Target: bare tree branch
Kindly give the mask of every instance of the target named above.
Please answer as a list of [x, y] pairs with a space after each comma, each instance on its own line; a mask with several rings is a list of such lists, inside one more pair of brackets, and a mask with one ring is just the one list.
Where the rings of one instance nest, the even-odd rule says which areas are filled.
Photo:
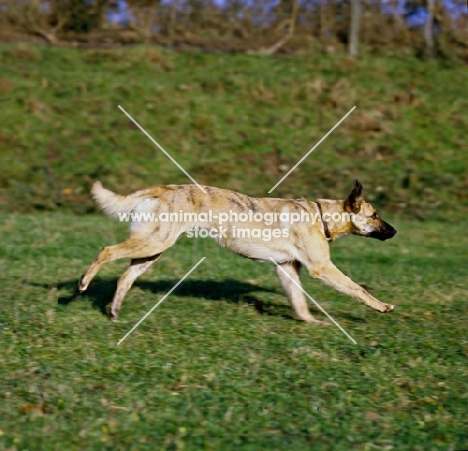
[[255, 53], [263, 55], [271, 55], [275, 53], [289, 41], [293, 36], [295, 31], [295, 27], [299, 8], [298, 0], [292, 0], [292, 8], [290, 17], [288, 21], [288, 29], [286, 35], [281, 39], [277, 42], [271, 46], [265, 49], [262, 49]]

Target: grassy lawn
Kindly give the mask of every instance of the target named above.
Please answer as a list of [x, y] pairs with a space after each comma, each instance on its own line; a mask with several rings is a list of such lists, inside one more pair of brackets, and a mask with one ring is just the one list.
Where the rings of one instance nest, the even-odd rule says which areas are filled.
[[[304, 287], [345, 329], [359, 344], [355, 345], [334, 326], [319, 327], [295, 321], [271, 265], [255, 263], [228, 253], [208, 240], [183, 238], [135, 285], [124, 303], [118, 324], [105, 319], [105, 306], [111, 299], [117, 278], [128, 263], [119, 261], [105, 267], [84, 295], [78, 296], [75, 289], [79, 277], [103, 245], [119, 242], [127, 234], [124, 226], [101, 216], [76, 217], [60, 213], [46, 213], [38, 215], [3, 215], [0, 224], [0, 274], [2, 293], [0, 300], [0, 396], [0, 448], [10, 450], [300, 450], [443, 450], [468, 448], [467, 288], [467, 220], [453, 224], [388, 218], [400, 233], [386, 243], [354, 237], [345, 238], [331, 246], [335, 264], [359, 283], [365, 283], [380, 300], [398, 305], [393, 314], [381, 315], [303, 275]], [[197, 270], [118, 347], [117, 342], [203, 255], [207, 257]], [[312, 307], [318, 318], [327, 319]]]
[[[467, 226], [468, 194], [466, 146], [468, 70], [457, 61], [423, 61], [411, 55], [365, 57], [354, 63], [342, 55], [306, 54], [292, 58], [174, 52], [144, 47], [104, 50], [2, 44], [0, 54], [0, 150], [0, 349], [0, 451], [127, 450], [264, 450], [468, 450]], [[103, 245], [121, 242], [126, 235], [125, 227], [94, 212], [88, 188], [95, 179], [122, 193], [156, 183], [187, 183], [186, 177], [116, 106], [122, 105], [198, 182], [262, 196], [355, 105], [357, 109], [272, 194], [279, 197], [345, 198], [357, 177], [364, 183], [366, 197], [399, 232], [386, 243], [349, 236], [331, 246], [335, 265], [381, 300], [398, 306], [393, 314], [381, 315], [303, 275], [304, 287], [357, 342], [355, 346], [338, 328], [310, 325], [295, 321], [272, 264], [260, 264], [232, 255], [209, 240], [181, 238], [128, 293], [117, 323], [108, 321], [105, 314], [118, 278], [129, 262], [119, 261], [105, 267], [83, 295], [76, 294], [77, 281]], [[204, 255], [207, 260], [118, 347], [117, 343]], [[326, 319], [312, 304], [312, 314]]]

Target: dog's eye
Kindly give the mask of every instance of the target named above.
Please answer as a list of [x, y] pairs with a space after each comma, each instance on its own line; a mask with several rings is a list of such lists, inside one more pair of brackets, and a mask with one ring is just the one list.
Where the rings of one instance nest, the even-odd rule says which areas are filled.
[[377, 219], [378, 218], [378, 214], [376, 213], [374, 213], [371, 217], [371, 219]]

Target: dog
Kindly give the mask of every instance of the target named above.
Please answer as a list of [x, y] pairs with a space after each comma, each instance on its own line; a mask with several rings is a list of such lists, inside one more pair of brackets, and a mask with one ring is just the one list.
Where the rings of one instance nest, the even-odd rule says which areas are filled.
[[305, 296], [301, 289], [299, 274], [301, 267], [305, 267], [309, 275], [381, 313], [393, 312], [394, 305], [382, 303], [345, 275], [333, 264], [330, 257], [329, 242], [350, 234], [374, 238], [384, 241], [394, 236], [397, 230], [381, 219], [374, 208], [363, 199], [363, 185], [356, 179], [353, 189], [345, 200], [318, 199], [314, 202], [305, 199], [255, 198], [236, 192], [209, 186], [191, 185], [155, 185], [126, 196], [119, 195], [107, 189], [98, 181], [93, 184], [91, 192], [98, 207], [108, 216], [131, 222], [129, 237], [120, 244], [102, 248], [98, 256], [79, 280], [78, 289], [82, 294], [104, 264], [123, 258], [131, 258], [131, 264], [120, 278], [110, 309], [110, 319], [117, 321], [122, 301], [135, 280], [152, 266], [183, 234], [213, 237], [220, 245], [239, 255], [262, 262], [276, 262], [278, 276], [297, 318], [310, 323], [323, 323], [309, 313]]

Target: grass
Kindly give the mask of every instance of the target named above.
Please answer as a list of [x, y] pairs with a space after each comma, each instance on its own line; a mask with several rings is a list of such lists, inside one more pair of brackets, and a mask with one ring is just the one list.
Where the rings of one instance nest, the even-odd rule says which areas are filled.
[[0, 49], [0, 105], [6, 114], [0, 126], [0, 206], [9, 211], [51, 210], [66, 207], [78, 214], [93, 210], [88, 194], [90, 182], [98, 178], [113, 188], [126, 191], [157, 183], [186, 183], [188, 178], [116, 107], [121, 104], [198, 182], [244, 191], [256, 196], [264, 195], [354, 104], [358, 108], [273, 194], [284, 197], [317, 196], [335, 198], [344, 196], [354, 178], [360, 178], [366, 187], [367, 199], [392, 212], [415, 218], [453, 218], [468, 212], [466, 179], [468, 164], [462, 150], [466, 147], [468, 73], [462, 63], [426, 62], [410, 56], [365, 58], [355, 63], [340, 55], [325, 57], [311, 53], [293, 58], [265, 58], [254, 56], [193, 53], [172, 53], [152, 48], [138, 47], [109, 50], [84, 50], [18, 45], [2, 45]]
[[[316, 450], [452, 450], [468, 448], [467, 337], [467, 172], [466, 145], [468, 72], [460, 62], [422, 61], [410, 56], [364, 58], [355, 63], [342, 56], [306, 54], [292, 58], [169, 52], [142, 47], [108, 50], [87, 50], [4, 44], [0, 48], [0, 106], [5, 113], [0, 124], [0, 281], [2, 288], [0, 306], [0, 449], [9, 451], [58, 450]], [[88, 187], [96, 178], [122, 193], [154, 183], [187, 183], [187, 178], [116, 108], [120, 103], [197, 181], [262, 196], [355, 104], [357, 109], [272, 195], [284, 197], [344, 198], [356, 177], [364, 183], [366, 196], [400, 232], [386, 243], [352, 237], [332, 244], [333, 261], [356, 282], [367, 285], [377, 298], [398, 306], [393, 314], [380, 315], [303, 275], [304, 288], [332, 315], [359, 344], [353, 344], [337, 327], [319, 327], [296, 322], [271, 265], [255, 263], [228, 253], [208, 240], [182, 238], [128, 294], [117, 324], [106, 320], [105, 309], [128, 262], [119, 261], [105, 267], [82, 296], [76, 294], [77, 281], [102, 246], [120, 242], [127, 234], [122, 225], [94, 215]], [[203, 255], [207, 260], [118, 347], [117, 343]]]
[[[77, 280], [101, 246], [121, 241], [126, 233], [122, 225], [93, 215], [76, 218], [59, 212], [37, 215], [4, 215], [0, 222], [1, 336], [0, 376], [3, 401], [0, 406], [0, 448], [11, 450], [209, 450], [310, 449], [333, 450], [438, 450], [468, 448], [466, 414], [468, 410], [466, 314], [467, 308], [466, 264], [467, 252], [466, 220], [453, 224], [393, 219], [399, 235], [385, 243], [350, 236], [332, 245], [335, 264], [359, 283], [365, 283], [379, 299], [398, 305], [394, 314], [381, 315], [303, 275], [304, 288], [359, 342], [355, 346], [335, 327], [317, 327], [295, 321], [271, 265], [255, 263], [228, 253], [209, 240], [184, 238], [161, 258], [151, 273], [142, 277], [126, 298], [118, 324], [108, 321], [103, 313], [115, 289], [115, 280], [128, 264], [121, 260], [104, 268], [84, 295], [76, 295]], [[203, 256], [208, 256], [201, 266], [119, 346], [116, 342]]]

